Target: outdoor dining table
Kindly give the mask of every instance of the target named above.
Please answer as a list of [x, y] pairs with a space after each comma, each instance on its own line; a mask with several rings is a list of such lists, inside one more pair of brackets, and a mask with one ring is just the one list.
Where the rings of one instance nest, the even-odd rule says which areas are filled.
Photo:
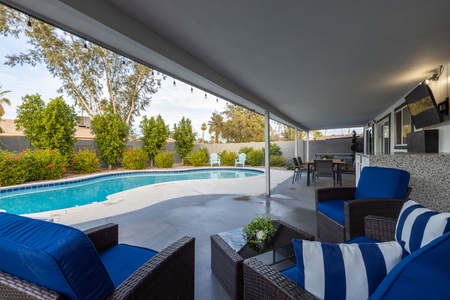
[[[339, 159], [333, 158], [333, 166], [336, 166], [337, 176], [337, 181], [338, 181], [340, 186], [342, 186], [342, 180], [340, 170], [342, 164], [343, 166], [346, 162]], [[312, 166], [314, 166], [314, 160], [316, 159], [310, 159], [307, 164], [308, 168], [307, 177], [307, 186], [311, 185], [310, 184], [310, 175], [312, 172]]]

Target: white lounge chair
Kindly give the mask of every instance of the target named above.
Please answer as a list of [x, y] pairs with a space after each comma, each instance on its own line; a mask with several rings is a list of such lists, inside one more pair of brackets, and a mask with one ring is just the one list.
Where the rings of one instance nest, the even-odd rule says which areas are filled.
[[210, 163], [212, 168], [213, 164], [218, 164], [219, 167], [221, 164], [220, 158], [219, 158], [218, 154], [214, 153], [211, 153], [210, 156]]
[[246, 154], [244, 153], [240, 153], [238, 159], [235, 159], [235, 168], [239, 163], [243, 167], [245, 166]]

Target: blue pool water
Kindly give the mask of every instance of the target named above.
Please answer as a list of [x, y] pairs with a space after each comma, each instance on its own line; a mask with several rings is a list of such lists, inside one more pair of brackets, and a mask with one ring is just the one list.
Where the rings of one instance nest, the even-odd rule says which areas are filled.
[[177, 171], [150, 171], [117, 173], [101, 175], [84, 179], [62, 182], [48, 183], [36, 186], [31, 186], [17, 187], [0, 190], [0, 208], [14, 214], [25, 214], [49, 211], [84, 205], [107, 200], [106, 196], [119, 192], [130, 189], [147, 185], [173, 181], [203, 179], [217, 179], [249, 177], [259, 175], [263, 173], [262, 171], [236, 168], [222, 169], [183, 170]]

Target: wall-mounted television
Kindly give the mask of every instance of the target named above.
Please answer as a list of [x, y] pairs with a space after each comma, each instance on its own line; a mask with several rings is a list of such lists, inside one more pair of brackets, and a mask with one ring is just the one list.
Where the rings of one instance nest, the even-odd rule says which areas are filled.
[[443, 117], [440, 113], [434, 97], [432, 92], [428, 85], [424, 82], [418, 86], [409, 94], [405, 98], [409, 111], [412, 117], [412, 122], [416, 128], [421, 128], [441, 123], [443, 121]]

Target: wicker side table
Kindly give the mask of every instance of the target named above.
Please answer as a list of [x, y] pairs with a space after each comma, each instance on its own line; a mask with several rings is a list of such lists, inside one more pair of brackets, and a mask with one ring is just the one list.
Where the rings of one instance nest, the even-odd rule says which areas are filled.
[[[211, 236], [211, 268], [214, 274], [232, 299], [243, 299], [243, 264], [244, 260], [262, 254], [250, 250], [245, 241], [242, 242], [225, 238], [230, 235], [236, 236], [239, 241], [239, 235], [241, 228], [226, 232]], [[315, 240], [314, 236], [279, 220], [272, 221], [277, 229], [271, 242], [271, 246], [262, 252], [275, 251], [282, 248], [285, 252], [286, 247], [292, 247], [291, 240], [294, 238], [308, 240]]]

